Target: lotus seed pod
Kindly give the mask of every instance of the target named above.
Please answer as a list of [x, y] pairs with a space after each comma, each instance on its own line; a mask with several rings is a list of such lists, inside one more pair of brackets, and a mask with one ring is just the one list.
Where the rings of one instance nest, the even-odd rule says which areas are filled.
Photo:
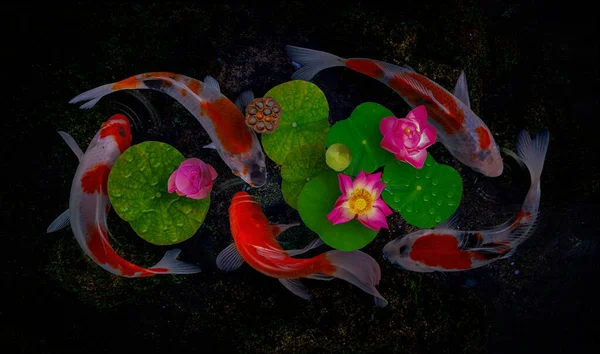
[[254, 129], [258, 133], [271, 133], [278, 127], [281, 114], [281, 107], [272, 97], [255, 98], [246, 108], [246, 124]]
[[345, 144], [337, 143], [332, 145], [327, 149], [326, 154], [326, 162], [329, 167], [338, 172], [342, 171], [348, 167], [352, 161], [352, 154], [349, 148]]

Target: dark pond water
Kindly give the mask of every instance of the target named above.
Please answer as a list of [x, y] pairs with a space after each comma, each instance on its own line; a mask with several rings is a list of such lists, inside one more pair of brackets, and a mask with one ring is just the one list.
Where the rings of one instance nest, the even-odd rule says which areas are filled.
[[[8, 58], [5, 101], [9, 108], [2, 121], [4, 187], [0, 195], [4, 243], [2, 327], [2, 342], [17, 352], [174, 352], [178, 351], [268, 353], [346, 353], [373, 352], [450, 353], [569, 352], [594, 342], [589, 333], [598, 314], [594, 289], [597, 279], [599, 170], [595, 155], [597, 96], [591, 86], [598, 81], [595, 14], [584, 6], [551, 6], [542, 2], [476, 1], [447, 1], [442, 5], [424, 0], [390, 7], [351, 2], [342, 7], [316, 2], [294, 2], [237, 4], [191, 2], [130, 4], [74, 3], [64, 7], [23, 5], [6, 9], [4, 53]], [[382, 271], [381, 293], [391, 302], [385, 309], [373, 308], [371, 298], [344, 281], [305, 281], [313, 299], [309, 303], [292, 295], [276, 281], [246, 266], [225, 275], [214, 266], [217, 254], [231, 242], [226, 214], [232, 195], [248, 186], [238, 183], [215, 153], [202, 148], [210, 140], [199, 124], [170, 97], [153, 92], [112, 94], [88, 112], [66, 103], [77, 94], [94, 87], [148, 71], [170, 71], [201, 79], [208, 74], [219, 80], [223, 93], [232, 99], [247, 88], [258, 96], [289, 79], [294, 70], [282, 50], [287, 43], [321, 50], [347, 57], [366, 57], [411, 66], [450, 90], [463, 69], [467, 72], [473, 109], [487, 123], [500, 147], [511, 149], [520, 128], [533, 134], [548, 127], [551, 139], [542, 179], [541, 226], [513, 257], [473, 271], [450, 274], [419, 274], [395, 269], [381, 257], [381, 247], [396, 236], [416, 230], [395, 215], [390, 221], [392, 227], [363, 249], [380, 263]], [[131, 279], [116, 278], [94, 265], [79, 249], [69, 229], [46, 236], [46, 226], [66, 208], [76, 160], [56, 131], [66, 130], [85, 148], [105, 118], [120, 110], [135, 119], [134, 143], [153, 139], [174, 145], [186, 156], [196, 156], [215, 166], [225, 182], [215, 190], [206, 222], [195, 236], [181, 245], [183, 259], [203, 267], [202, 274]], [[438, 161], [456, 167], [463, 178], [465, 192], [460, 206], [461, 226], [475, 230], [498, 224], [515, 215], [527, 188], [528, 176], [508, 158], [504, 175], [496, 179], [484, 178], [458, 163], [439, 143], [431, 150]], [[324, 91], [330, 105], [330, 123], [345, 119], [360, 102], [378, 102], [403, 117], [410, 108], [384, 84], [339, 67], [321, 73], [312, 81]], [[150, 266], [164, 254], [164, 248], [150, 245], [135, 235], [113, 212], [108, 219], [121, 253], [134, 262]], [[270, 161], [268, 185], [252, 192], [273, 222], [299, 221], [298, 213], [282, 200], [278, 167]], [[282, 239], [286, 249], [301, 246], [316, 236], [303, 225], [288, 232]]]

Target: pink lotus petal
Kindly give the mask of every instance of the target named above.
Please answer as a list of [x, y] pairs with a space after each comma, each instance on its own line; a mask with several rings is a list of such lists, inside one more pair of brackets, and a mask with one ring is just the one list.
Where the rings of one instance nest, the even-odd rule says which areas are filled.
[[185, 194], [178, 190], [175, 190], [176, 193], [180, 196], [185, 196]]
[[352, 193], [353, 189], [354, 189], [353, 184], [351, 177], [346, 175], [342, 173], [341, 173], [339, 174], [338, 175], [338, 181], [340, 190], [343, 196], [348, 196]]
[[393, 133], [389, 133], [385, 134], [380, 144], [381, 147], [386, 150], [390, 152], [395, 153], [399, 148], [400, 147], [396, 144], [396, 140]]
[[397, 123], [398, 119], [398, 118], [391, 116], [393, 117], [387, 117], [381, 120], [380, 125], [380, 131], [382, 135], [386, 135], [388, 132], [392, 131]]
[[355, 179], [353, 185], [355, 190], [356, 189], [364, 189], [367, 184], [367, 175], [364, 170], [362, 170]]
[[331, 222], [335, 225], [342, 223], [348, 222], [354, 218], [354, 214], [349, 210], [347, 201], [332, 210], [327, 216], [327, 220]]
[[383, 200], [379, 198], [373, 202], [373, 208], [379, 209], [384, 215], [386, 217], [392, 214], [393, 212], [389, 207]]
[[175, 183], [176, 173], [177, 175], [177, 170], [170, 175], [170, 176], [168, 180], [168, 191], [169, 193], [173, 193], [176, 189]]
[[357, 216], [358, 221], [362, 223], [363, 225], [376, 231], [378, 231], [382, 228], [388, 228], [386, 217], [382, 211], [376, 208], [372, 208], [370, 212]]
[[379, 198], [386, 185], [382, 183], [380, 183], [374, 187], [372, 193], [371, 192], [372, 197], [376, 199]]
[[422, 131], [421, 135], [421, 139], [418, 145], [417, 144], [417, 149], [425, 149], [432, 145], [436, 142], [437, 134], [436, 130], [435, 129], [432, 125], [426, 125]]
[[193, 181], [185, 174], [178, 170], [178, 172], [176, 176], [175, 183], [177, 189], [186, 195], [189, 194], [193, 194], [197, 192], [198, 188], [194, 186]]
[[210, 193], [212, 189], [212, 185], [200, 189], [196, 194], [187, 195], [187, 197], [193, 199], [197, 199], [197, 200], [206, 198]]
[[423, 131], [427, 121], [427, 114], [426, 107], [423, 105], [417, 107], [408, 113], [406, 118], [415, 120], [417, 125], [419, 129], [419, 131]]
[[335, 208], [342, 205], [344, 203], [348, 201], [350, 199], [347, 196], [343, 195], [336, 200], [336, 201], [334, 205], [334, 209]]
[[374, 189], [380, 184], [382, 172], [377, 172], [379, 173], [369, 174], [367, 178], [366, 184], [364, 188], [368, 193], [373, 194]]
[[414, 167], [420, 170], [423, 166], [427, 156], [427, 151], [425, 150], [421, 150], [412, 154], [408, 154], [404, 157], [404, 161], [405, 161], [410, 164]]
[[206, 164], [208, 167], [211, 179], [212, 180], [216, 179], [218, 175], [216, 171], [211, 165], [207, 164]]

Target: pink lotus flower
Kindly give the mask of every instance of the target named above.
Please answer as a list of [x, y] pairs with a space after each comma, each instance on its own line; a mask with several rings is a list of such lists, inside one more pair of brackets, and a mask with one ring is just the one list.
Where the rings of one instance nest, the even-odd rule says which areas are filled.
[[175, 192], [180, 196], [185, 196], [194, 199], [202, 199], [207, 197], [211, 192], [213, 185], [213, 181], [217, 176], [217, 174], [213, 167], [196, 158], [191, 158], [183, 161], [178, 168], [170, 175], [168, 182], [168, 192], [171, 193]]
[[387, 117], [382, 120], [380, 124], [380, 131], [383, 136], [381, 147], [393, 153], [398, 160], [406, 162], [418, 169], [422, 168], [427, 156], [427, 148], [435, 143], [437, 135], [434, 127], [427, 123], [427, 114], [425, 106], [419, 106], [409, 112], [406, 118]]
[[332, 222], [334, 225], [347, 222], [355, 218], [365, 226], [379, 232], [379, 228], [388, 228], [386, 217], [392, 214], [392, 211], [380, 197], [385, 185], [381, 183], [381, 173], [370, 174], [361, 171], [354, 181], [348, 176], [344, 174], [338, 174], [338, 178], [340, 189], [342, 194], [335, 203], [334, 208], [327, 216], [328, 221]]

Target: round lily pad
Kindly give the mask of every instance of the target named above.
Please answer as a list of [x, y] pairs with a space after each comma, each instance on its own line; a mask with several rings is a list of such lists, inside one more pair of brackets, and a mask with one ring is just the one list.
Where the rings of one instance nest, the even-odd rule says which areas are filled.
[[108, 184], [108, 195], [116, 213], [123, 219], [129, 222], [136, 233], [145, 240], [156, 245], [172, 245], [186, 240], [193, 236], [204, 221], [210, 205], [210, 197], [199, 200], [192, 199], [172, 193], [168, 193], [168, 179], [172, 172], [177, 169], [181, 162], [185, 159], [183, 155], [173, 147], [164, 143], [153, 141], [147, 141], [130, 147], [117, 159], [109, 175]]
[[287, 180], [282, 180], [281, 189], [282, 194], [285, 201], [294, 209], [298, 209], [298, 198], [303, 188], [307, 182], [304, 180], [296, 182], [291, 182]]
[[327, 216], [332, 210], [337, 199], [341, 196], [341, 192], [339, 188], [337, 173], [333, 171], [327, 171], [311, 179], [304, 187], [300, 193], [298, 201], [298, 207], [299, 213], [303, 221], [310, 229], [319, 234], [320, 238], [328, 245], [339, 250], [346, 251], [350, 251], [360, 249], [372, 241], [377, 234], [377, 231], [367, 228], [355, 219], [345, 223], [334, 225], [327, 220]]
[[310, 178], [315, 176], [328, 169], [325, 159], [325, 149], [321, 144], [313, 145], [302, 145], [293, 150], [285, 161], [281, 169], [281, 178], [292, 182], [303, 181], [308, 182]]
[[302, 145], [320, 145], [324, 148], [328, 130], [330, 126], [328, 121], [329, 107], [324, 94], [315, 84], [301, 80], [294, 80], [279, 85], [266, 92], [265, 97], [272, 97], [281, 105], [281, 114], [279, 126], [272, 134], [262, 135], [262, 142], [265, 153], [274, 161], [282, 165], [293, 150]]
[[393, 209], [397, 210], [408, 223], [421, 228], [431, 228], [448, 219], [458, 207], [461, 200], [463, 188], [462, 178], [456, 170], [449, 166], [437, 163], [429, 154], [422, 169], [416, 169], [407, 163], [398, 161], [388, 163], [384, 169], [382, 179], [386, 186], [382, 194], [384, 201]]
[[366, 102], [356, 107], [349, 118], [338, 122], [332, 126], [327, 136], [327, 146], [339, 143], [346, 145], [350, 149], [352, 156], [352, 160], [349, 165], [344, 171], [347, 175], [356, 176], [363, 170], [370, 173], [383, 166], [395, 156], [380, 146], [383, 137], [379, 129], [380, 123], [383, 118], [395, 115], [386, 108], [376, 103], [370, 102]]

